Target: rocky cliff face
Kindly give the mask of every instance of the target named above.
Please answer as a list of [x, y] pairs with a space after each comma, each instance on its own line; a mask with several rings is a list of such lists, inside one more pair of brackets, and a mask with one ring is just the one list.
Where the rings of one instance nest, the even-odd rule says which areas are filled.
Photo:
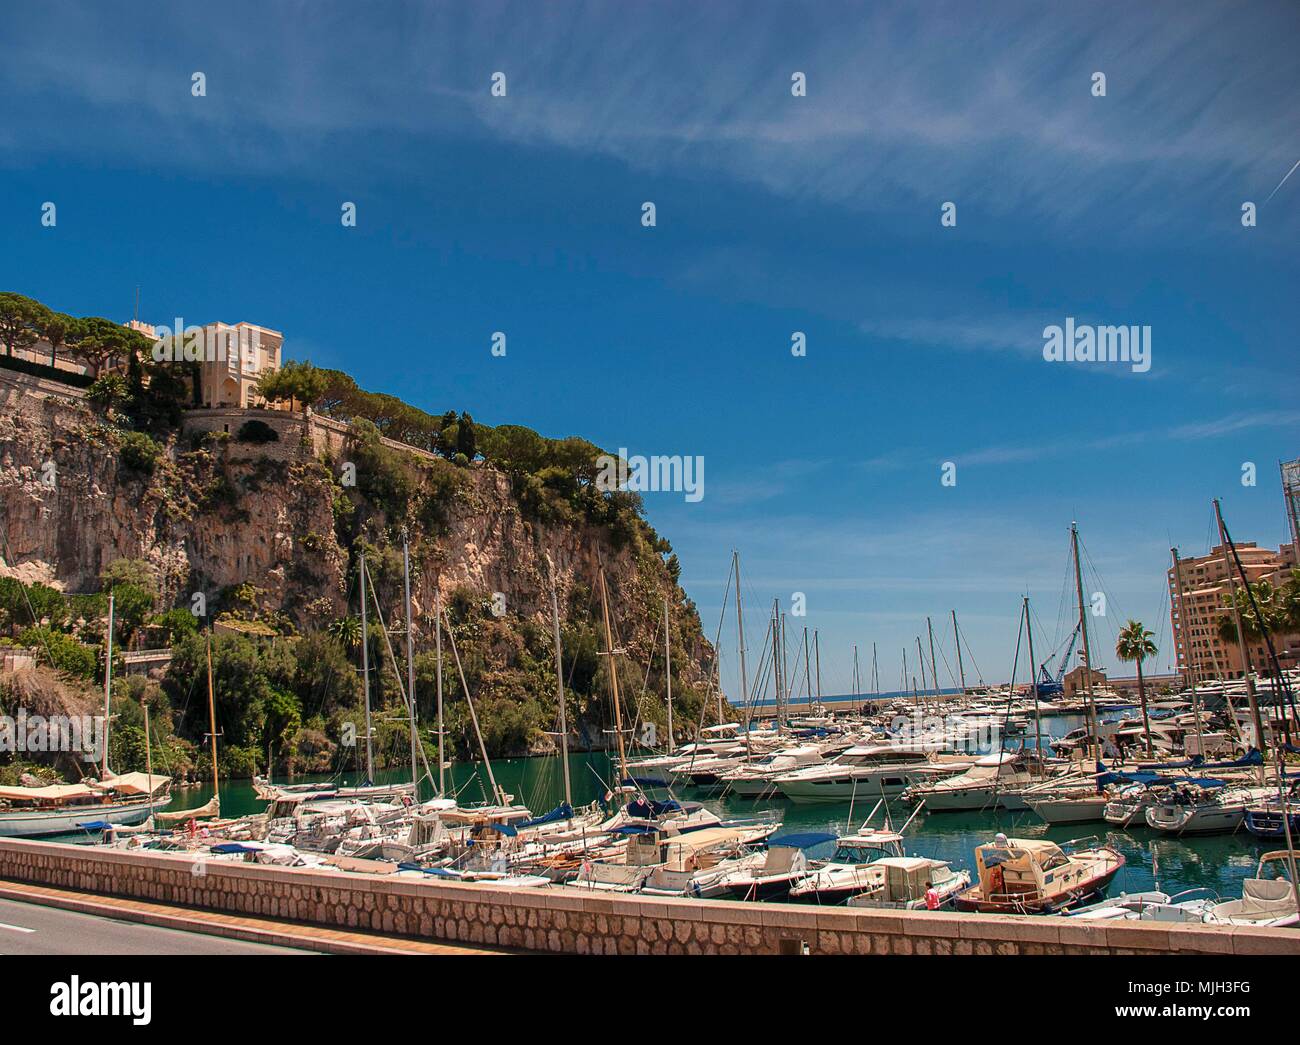
[[[429, 634], [436, 591], [446, 604], [476, 600], [505, 612], [490, 623], [505, 628], [495, 667], [507, 668], [513, 655], [510, 628], [550, 629], [549, 554], [563, 619], [599, 623], [598, 562], [604, 565], [617, 640], [642, 670], [662, 648], [662, 599], [667, 593], [673, 606], [674, 686], [704, 692], [713, 657], [695, 611], [664, 561], [666, 546], [639, 520], [630, 532], [591, 521], [578, 513], [558, 518], [527, 508], [510, 477], [480, 462], [468, 467], [344, 440], [338, 452], [317, 453], [309, 440], [253, 444], [224, 433], [178, 432], [153, 462], [89, 405], [35, 394], [14, 377], [0, 375], [0, 572], [29, 582], [39, 580], [71, 592], [96, 590], [103, 567], [119, 557], [150, 562], [162, 593], [158, 609], [190, 605], [195, 592], [203, 592], [213, 614], [238, 607], [303, 632], [356, 611], [356, 553], [364, 548], [389, 623], [401, 616], [401, 526], [408, 527], [413, 563], [413, 613], [419, 633]], [[347, 464], [356, 466], [356, 483], [350, 485]]]

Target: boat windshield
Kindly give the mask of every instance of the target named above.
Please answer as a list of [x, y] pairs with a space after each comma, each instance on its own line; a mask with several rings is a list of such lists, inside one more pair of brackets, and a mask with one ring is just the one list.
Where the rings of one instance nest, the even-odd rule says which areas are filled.
[[1065, 865], [1069, 862], [1068, 858], [1062, 852], [1056, 852], [1043, 860], [1041, 866], [1044, 871], [1050, 871]]
[[835, 851], [830, 862], [848, 864], [867, 864], [888, 855], [888, 851], [880, 847], [855, 845], [851, 846], [839, 845]]

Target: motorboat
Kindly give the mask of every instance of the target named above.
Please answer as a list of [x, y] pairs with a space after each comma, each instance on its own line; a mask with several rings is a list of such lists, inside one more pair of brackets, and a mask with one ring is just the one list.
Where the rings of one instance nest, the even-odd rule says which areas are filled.
[[773, 838], [769, 841], [767, 850], [761, 863], [747, 864], [723, 876], [718, 885], [723, 894], [739, 900], [783, 900], [788, 897], [791, 889], [810, 872], [805, 850], [837, 840], [835, 835], [822, 833], [800, 833]]
[[1158, 790], [1144, 782], [1131, 782], [1116, 788], [1109, 794], [1107, 802], [1103, 810], [1102, 819], [1109, 824], [1123, 828], [1136, 824], [1140, 826], [1145, 824], [1145, 814], [1147, 809], [1159, 802], [1160, 798]]
[[1297, 807], [1297, 801], [1300, 797], [1300, 782], [1292, 785], [1284, 803], [1277, 792], [1266, 799], [1248, 805], [1245, 811], [1245, 827], [1253, 836], [1274, 839], [1300, 838], [1300, 811]]
[[[1300, 924], [1300, 913], [1295, 886], [1288, 875], [1291, 862], [1300, 858], [1294, 851], [1281, 850], [1264, 853], [1259, 860], [1255, 878], [1243, 880], [1241, 899], [1224, 901], [1213, 906], [1207, 911], [1203, 919], [1206, 924], [1280, 927]], [[1265, 878], [1264, 873], [1271, 865], [1279, 865], [1283, 878]]]
[[863, 830], [837, 839], [835, 853], [826, 861], [818, 861], [811, 865], [809, 874], [790, 888], [790, 899], [827, 905], [840, 904], [859, 893], [879, 891], [883, 887], [885, 872], [877, 863], [885, 857], [900, 857], [905, 855], [901, 833], [887, 830]]
[[993, 842], [975, 849], [978, 883], [956, 894], [955, 905], [960, 910], [993, 913], [1030, 914], [1056, 913], [1102, 894], [1125, 864], [1125, 857], [1110, 845], [1081, 846], [1094, 839], [1083, 839], [1061, 845], [1041, 839], [1011, 839], [999, 834]]
[[1153, 891], [1125, 894], [1066, 912], [1067, 916], [1087, 921], [1139, 920], [1144, 921], [1199, 923], [1203, 921], [1206, 913], [1219, 900], [1211, 890], [1193, 889], [1172, 896], [1159, 891]]
[[902, 796], [905, 802], [916, 803], [924, 801], [927, 811], [969, 811], [998, 808], [1025, 809], [1024, 799], [1019, 795], [1022, 789], [1034, 783], [1036, 779], [1029, 771], [1020, 756], [1013, 753], [1001, 752], [981, 757], [964, 772], [946, 778], [908, 787]]
[[918, 910], [938, 910], [950, 906], [958, 894], [971, 884], [971, 874], [964, 870], [955, 870], [945, 861], [920, 857], [890, 856], [878, 860], [871, 866], [884, 872], [882, 887], [876, 891], [859, 893], [849, 898], [846, 904], [851, 907]]
[[1158, 802], [1145, 809], [1145, 820], [1148, 828], [1174, 835], [1226, 833], [1233, 833], [1244, 823], [1246, 807], [1268, 798], [1274, 791], [1265, 787], [1231, 787], [1218, 780], [1176, 785], [1162, 793]]
[[1109, 800], [1105, 794], [1098, 793], [1095, 789], [1039, 794], [1025, 794], [1023, 798], [1026, 806], [1049, 824], [1064, 824], [1102, 821]]
[[811, 766], [774, 777], [773, 784], [782, 795], [796, 803], [845, 802], [895, 797], [914, 785], [961, 772], [969, 767], [971, 759], [961, 756], [937, 755], [933, 747], [922, 745], [885, 744], [852, 746], [831, 762]]
[[807, 744], [778, 750], [751, 761], [742, 762], [720, 776], [726, 786], [727, 792], [738, 797], [749, 798], [767, 797], [778, 793], [774, 781], [775, 777], [811, 765], [821, 765], [825, 760], [825, 750], [819, 745]]

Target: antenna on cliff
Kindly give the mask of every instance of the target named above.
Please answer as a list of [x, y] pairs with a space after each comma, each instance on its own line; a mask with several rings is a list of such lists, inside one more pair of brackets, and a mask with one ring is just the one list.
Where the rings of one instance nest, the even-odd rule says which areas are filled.
[[139, 319], [140, 291], [140, 285], [137, 285], [135, 291], [135, 301], [134, 320], [138, 325]]

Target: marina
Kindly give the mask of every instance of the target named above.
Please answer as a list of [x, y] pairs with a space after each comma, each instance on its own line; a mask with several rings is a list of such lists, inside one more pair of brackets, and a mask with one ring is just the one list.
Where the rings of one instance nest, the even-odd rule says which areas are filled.
[[[1030, 809], [920, 813], [910, 823], [895, 855], [944, 861], [956, 871], [975, 872], [974, 850], [998, 834], [1059, 844], [1093, 832], [1125, 858], [1109, 889], [1112, 894], [1137, 894], [1159, 889], [1172, 894], [1196, 888], [1224, 898], [1239, 897], [1242, 883], [1254, 874], [1260, 855], [1271, 848], [1267, 837], [1257, 838], [1244, 828], [1187, 838], [1150, 828], [1143, 820], [1126, 828], [1095, 822], [1085, 824], [1047, 824]], [[855, 834], [876, 801], [807, 803], [702, 794], [688, 787], [680, 795], [714, 817], [710, 824], [768, 816], [778, 819], [781, 832], [822, 838], [805, 851], [805, 860], [831, 859], [839, 837]], [[554, 757], [494, 761], [494, 774], [500, 786], [535, 809], [552, 809], [563, 803], [563, 781]], [[612, 769], [610, 757], [602, 753], [570, 755], [569, 766], [576, 808], [600, 802]], [[221, 787], [221, 810], [230, 819], [260, 814], [268, 805], [247, 781], [225, 781]], [[449, 769], [450, 785], [465, 796], [482, 792], [476, 765], [459, 763]], [[1043, 721], [1044, 733], [1060, 737], [1074, 728], [1077, 717], [1049, 717]], [[50, 839], [91, 846], [100, 842], [97, 832], [74, 830]], [[302, 788], [318, 787], [323, 795], [335, 794], [347, 782], [332, 778], [294, 782]], [[185, 790], [182, 801], [187, 806], [207, 806], [213, 794], [210, 786]], [[888, 811], [896, 826], [905, 823], [914, 810], [896, 797], [891, 797]], [[380, 772], [377, 785], [402, 783], [399, 774]], [[875, 813], [875, 824], [882, 824], [884, 809]]]

